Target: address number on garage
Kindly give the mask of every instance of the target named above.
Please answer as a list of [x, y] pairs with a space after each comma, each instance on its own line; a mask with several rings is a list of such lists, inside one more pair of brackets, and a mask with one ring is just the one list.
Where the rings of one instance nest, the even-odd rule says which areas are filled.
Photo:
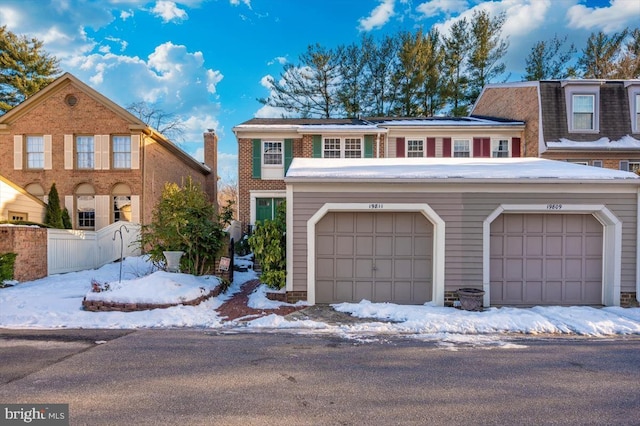
[[384, 208], [384, 204], [382, 203], [370, 203], [369, 205], [369, 209], [382, 209]]
[[547, 204], [547, 210], [562, 210], [563, 206], [562, 204]]

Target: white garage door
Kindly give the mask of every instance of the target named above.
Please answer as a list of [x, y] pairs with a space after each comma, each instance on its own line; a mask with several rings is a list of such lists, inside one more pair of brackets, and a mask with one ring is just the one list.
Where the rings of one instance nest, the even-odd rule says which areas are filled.
[[391, 302], [405, 304], [421, 304], [432, 299], [432, 244], [433, 226], [421, 213], [353, 212], [330, 212], [321, 219], [316, 226], [316, 303], [358, 302], [364, 299], [376, 302]]
[[503, 214], [492, 223], [491, 228], [490, 301], [491, 305], [597, 305], [602, 303], [602, 271], [603, 227], [591, 214]]

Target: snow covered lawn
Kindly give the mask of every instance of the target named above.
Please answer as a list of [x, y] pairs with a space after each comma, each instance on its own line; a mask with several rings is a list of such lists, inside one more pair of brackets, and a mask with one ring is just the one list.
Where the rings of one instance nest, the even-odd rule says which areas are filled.
[[[469, 312], [456, 309], [426, 305], [412, 306], [368, 302], [336, 304], [333, 308], [356, 317], [371, 318], [371, 322], [347, 324], [337, 326], [311, 320], [289, 320], [274, 314], [243, 323], [227, 323], [214, 310], [240, 289], [241, 284], [256, 277], [253, 271], [235, 273], [235, 279], [227, 293], [207, 300], [197, 306], [180, 306], [136, 312], [89, 312], [82, 309], [83, 297], [129, 303], [178, 303], [198, 297], [214, 288], [220, 280], [213, 276], [197, 277], [185, 274], [156, 271], [144, 256], [124, 259], [122, 283], [118, 282], [120, 264], [114, 262], [99, 269], [51, 276], [0, 290], [0, 328], [101, 328], [122, 329], [152, 327], [192, 327], [241, 329], [258, 332], [280, 330], [290, 330], [297, 333], [337, 334], [347, 337], [356, 337], [393, 334], [454, 345], [463, 340], [490, 344], [505, 345], [499, 336], [506, 333], [583, 335], [588, 336], [640, 335], [640, 309], [573, 307], [491, 308], [483, 312]], [[266, 299], [264, 287], [260, 287], [250, 298], [249, 306], [259, 309], [273, 309], [283, 304]], [[110, 285], [110, 291], [96, 293], [91, 291], [91, 280]]]

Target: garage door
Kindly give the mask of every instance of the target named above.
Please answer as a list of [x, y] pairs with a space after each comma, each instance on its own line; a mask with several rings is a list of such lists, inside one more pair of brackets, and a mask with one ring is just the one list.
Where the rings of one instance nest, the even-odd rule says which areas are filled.
[[405, 212], [392, 213], [382, 212], [330, 212], [321, 219], [316, 226], [316, 303], [358, 302], [364, 299], [376, 302], [391, 302], [403, 304], [421, 304], [432, 299], [432, 242], [433, 226], [421, 213]]
[[491, 224], [490, 304], [495, 305], [596, 305], [602, 303], [602, 267], [603, 227], [592, 215], [570, 214], [503, 214]]

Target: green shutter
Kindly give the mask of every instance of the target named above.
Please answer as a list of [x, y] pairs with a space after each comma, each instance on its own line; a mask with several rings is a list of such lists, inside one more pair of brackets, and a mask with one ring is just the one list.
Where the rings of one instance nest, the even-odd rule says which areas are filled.
[[284, 142], [284, 161], [285, 169], [284, 171], [286, 175], [286, 173], [293, 159], [293, 139], [285, 139]]
[[365, 135], [364, 139], [365, 143], [364, 148], [364, 157], [367, 158], [373, 158], [373, 135]]
[[253, 139], [252, 164], [252, 177], [259, 179], [261, 178], [261, 157], [262, 145], [260, 139]]
[[320, 135], [313, 135], [313, 158], [321, 158], [322, 156], [322, 136]]

